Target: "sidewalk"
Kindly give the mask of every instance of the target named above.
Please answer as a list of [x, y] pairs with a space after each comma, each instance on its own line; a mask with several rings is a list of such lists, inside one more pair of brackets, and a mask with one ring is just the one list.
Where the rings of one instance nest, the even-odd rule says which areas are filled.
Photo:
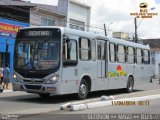
[[8, 88], [10, 90], [12, 90], [12, 83], [9, 83]]
[[[8, 90], [12, 90], [12, 83], [9, 83], [7, 91]], [[1, 85], [2, 86], [4, 83]]]

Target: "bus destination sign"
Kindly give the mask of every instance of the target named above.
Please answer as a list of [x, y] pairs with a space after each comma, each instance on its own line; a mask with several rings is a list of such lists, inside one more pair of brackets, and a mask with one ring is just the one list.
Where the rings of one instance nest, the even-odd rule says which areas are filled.
[[50, 36], [50, 31], [28, 31], [28, 35], [29, 37], [40, 36]]
[[23, 31], [22, 34], [24, 32], [25, 37], [48, 37], [52, 36], [52, 31], [46, 30], [31, 30], [29, 31]]

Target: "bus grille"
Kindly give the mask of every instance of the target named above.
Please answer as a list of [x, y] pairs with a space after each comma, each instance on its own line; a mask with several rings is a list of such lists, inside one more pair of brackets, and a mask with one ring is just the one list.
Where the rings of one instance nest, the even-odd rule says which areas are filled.
[[[45, 82], [42, 80], [34, 80], [34, 84], [41, 84]], [[24, 80], [26, 79], [22, 80], [26, 83], [33, 83], [33, 81], [31, 80]]]
[[26, 88], [29, 89], [36, 90], [40, 90], [42, 86], [29, 85], [25, 85]]
[[47, 76], [49, 74], [47, 73], [37, 73], [23, 72], [19, 72], [19, 74], [26, 78], [43, 78]]

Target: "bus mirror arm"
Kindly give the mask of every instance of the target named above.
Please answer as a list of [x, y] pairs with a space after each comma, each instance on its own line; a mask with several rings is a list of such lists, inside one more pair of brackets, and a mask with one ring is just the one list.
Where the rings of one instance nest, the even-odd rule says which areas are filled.
[[63, 35], [63, 42], [66, 43], [70, 42], [70, 40], [68, 36], [67, 35]]

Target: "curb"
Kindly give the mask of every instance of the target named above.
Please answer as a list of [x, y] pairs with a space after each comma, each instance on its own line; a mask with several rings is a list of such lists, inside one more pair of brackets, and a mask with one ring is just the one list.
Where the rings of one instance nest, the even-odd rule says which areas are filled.
[[6, 89], [8, 90], [4, 89], [6, 90], [0, 91], [0, 93], [2, 93], [13, 92], [13, 90], [10, 90]]
[[14, 90], [3, 90], [3, 92], [6, 92], [4, 93], [8, 92], [12, 92]]
[[160, 98], [160, 94], [156, 94], [158, 95], [153, 95], [138, 97], [130, 98], [126, 98], [114, 100], [113, 99], [111, 100], [108, 99], [112, 97], [108, 97], [106, 95], [106, 99], [107, 98], [106, 101], [102, 101], [87, 103], [79, 103], [81, 102], [77, 103], [68, 103], [61, 106], [61, 110], [74, 111], [89, 109], [99, 107], [108, 106], [112, 105], [112, 102], [121, 101], [121, 102], [126, 101], [136, 101], [134, 102], [148, 100], [158, 99]]
[[[101, 106], [101, 104], [104, 105], [103, 101], [104, 102], [107, 102], [107, 104], [107, 105], [111, 103], [109, 103], [108, 102], [110, 102], [110, 100], [114, 100], [115, 98], [112, 96], [106, 97], [108, 96], [102, 96], [101, 98], [86, 100], [78, 102], [67, 103], [63, 105], [61, 105], [60, 110], [71, 111], [83, 110], [96, 107]], [[95, 102], [94, 102], [92, 101], [97, 101]], [[92, 103], [87, 103], [90, 102]], [[96, 102], [98, 101], [100, 102]]]

